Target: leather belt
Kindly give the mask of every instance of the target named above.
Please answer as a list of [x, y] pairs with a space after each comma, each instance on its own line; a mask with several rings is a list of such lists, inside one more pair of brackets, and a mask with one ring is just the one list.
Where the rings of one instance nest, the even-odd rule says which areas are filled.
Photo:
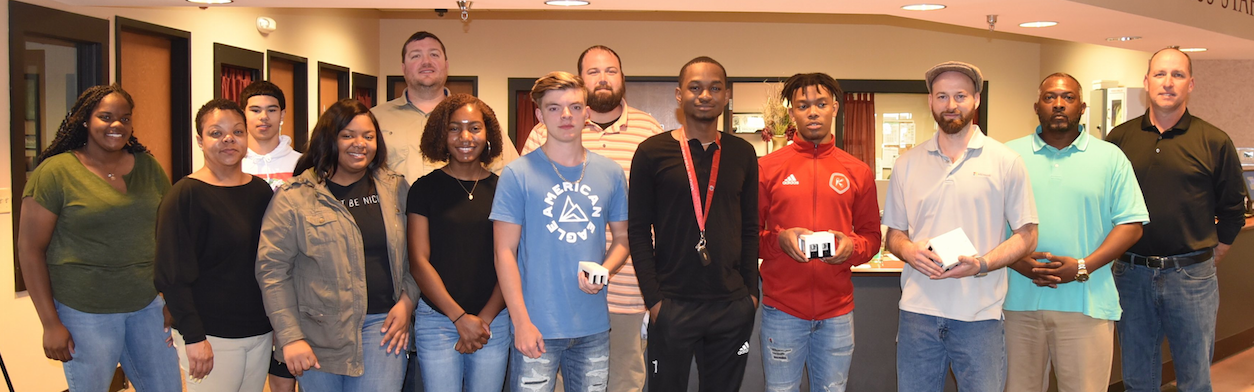
[[1207, 261], [1213, 257], [1213, 249], [1207, 249], [1203, 251], [1173, 256], [1144, 256], [1131, 253], [1126, 253], [1120, 257], [1120, 260], [1129, 263], [1157, 269], [1180, 268]]

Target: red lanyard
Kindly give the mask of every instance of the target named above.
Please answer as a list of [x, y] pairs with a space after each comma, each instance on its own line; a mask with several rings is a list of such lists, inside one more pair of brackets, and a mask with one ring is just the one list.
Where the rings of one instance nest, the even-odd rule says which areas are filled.
[[697, 222], [701, 233], [701, 240], [700, 245], [704, 245], [705, 241], [704, 235], [705, 231], [705, 226], [714, 194], [715, 187], [717, 180], [721, 154], [721, 144], [717, 134], [714, 142], [718, 147], [714, 153], [710, 171], [708, 189], [704, 209], [701, 208], [701, 201], [698, 189], [699, 184], [697, 179], [695, 167], [685, 130], [681, 128], [679, 132], [681, 148], [690, 185], [691, 195]]

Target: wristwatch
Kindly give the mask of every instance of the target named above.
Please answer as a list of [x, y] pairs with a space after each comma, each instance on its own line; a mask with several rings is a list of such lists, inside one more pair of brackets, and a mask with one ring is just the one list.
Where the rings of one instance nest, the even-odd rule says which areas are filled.
[[1075, 281], [1082, 282], [1086, 282], [1090, 277], [1086, 267], [1085, 260], [1082, 258], [1078, 260], [1078, 269], [1075, 277]]
[[973, 277], [980, 278], [987, 276], [989, 271], [988, 266], [986, 260], [983, 256], [978, 256], [974, 258], [979, 262], [980, 268], [978, 273]]

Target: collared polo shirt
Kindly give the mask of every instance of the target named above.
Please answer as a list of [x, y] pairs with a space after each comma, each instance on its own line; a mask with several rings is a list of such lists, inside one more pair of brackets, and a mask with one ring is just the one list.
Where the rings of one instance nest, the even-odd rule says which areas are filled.
[[[971, 125], [973, 134], [963, 155], [955, 162], [941, 152], [938, 143], [940, 133], [897, 159], [890, 180], [883, 221], [890, 228], [906, 231], [912, 242], [930, 238], [961, 227], [981, 255], [986, 254], [1008, 238], [1008, 228], [1015, 229], [1038, 222], [1035, 204], [1026, 168], [1020, 156], [1002, 144], [984, 135], [977, 126]], [[963, 321], [997, 320], [1002, 318], [1002, 306], [1007, 290], [1006, 268], [991, 271], [987, 277], [933, 280], [907, 264], [903, 269], [901, 278], [902, 296], [899, 304], [900, 310]]]
[[[620, 165], [629, 178], [631, 163], [637, 147], [646, 139], [664, 131], [656, 120], [649, 114], [629, 106], [623, 101], [624, 110], [621, 116], [607, 128], [603, 129], [590, 121], [584, 127], [581, 135], [583, 146], [589, 150], [611, 159]], [[621, 314], [633, 314], [646, 312], [631, 257], [611, 280], [608, 289], [608, 300], [610, 312]], [[523, 148], [523, 155], [541, 147], [547, 139], [547, 128], [541, 122], [533, 128]], [[607, 245], [612, 240], [611, 233], [607, 230]]]
[[[371, 109], [379, 124], [380, 129], [388, 148], [388, 167], [405, 176], [406, 181], [412, 182], [436, 169], [443, 167], [447, 163], [428, 160], [421, 153], [420, 144], [429, 115], [418, 108], [409, 100], [407, 90], [401, 97], [385, 102]], [[503, 153], [488, 166], [489, 170], [499, 175], [505, 164], [519, 157], [516, 147], [502, 129]], [[445, 96], [450, 95], [449, 89], [444, 89]]]
[[1242, 169], [1237, 152], [1229, 136], [1221, 130], [1201, 119], [1193, 116], [1186, 110], [1181, 119], [1168, 131], [1160, 133], [1150, 120], [1149, 113], [1115, 127], [1107, 137], [1108, 141], [1120, 147], [1130, 160], [1143, 191], [1147, 207], [1153, 216], [1153, 221], [1146, 225], [1142, 237], [1128, 251], [1145, 256], [1171, 256], [1212, 248], [1218, 243], [1231, 244], [1244, 225], [1244, 202], [1247, 192], [1242, 176]]
[[[1046, 144], [1040, 136], [1042, 129], [1038, 126], [1035, 133], [1005, 144], [1023, 158], [1030, 177], [1039, 215], [1037, 251], [1080, 259], [1088, 256], [1098, 248], [1116, 225], [1149, 222], [1149, 217], [1140, 188], [1130, 162], [1117, 146], [1089, 135], [1082, 130], [1077, 138], [1068, 146], [1061, 150]], [[1097, 319], [1119, 320], [1121, 315], [1119, 300], [1110, 267], [1089, 271], [1090, 279], [1086, 282], [1070, 282], [1054, 288], [1036, 286], [1030, 279], [1016, 272], [1009, 272], [1009, 288], [1004, 308], [1009, 311], [1031, 311], [1044, 310], [1081, 313]]]

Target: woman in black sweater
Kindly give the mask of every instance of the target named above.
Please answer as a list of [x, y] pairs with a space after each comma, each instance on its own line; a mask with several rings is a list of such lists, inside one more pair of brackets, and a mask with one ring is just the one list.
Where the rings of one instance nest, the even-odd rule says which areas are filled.
[[202, 106], [196, 117], [197, 141], [204, 155], [204, 166], [173, 186], [160, 205], [157, 226], [156, 288], [164, 294], [177, 331], [175, 338], [181, 364], [188, 378], [187, 391], [261, 391], [264, 386], [271, 350], [272, 329], [264, 309], [260, 289], [255, 279], [254, 270], [262, 218], [272, 196], [271, 187], [262, 179], [243, 173], [241, 163], [249, 147], [244, 115], [237, 103], [218, 98]]

